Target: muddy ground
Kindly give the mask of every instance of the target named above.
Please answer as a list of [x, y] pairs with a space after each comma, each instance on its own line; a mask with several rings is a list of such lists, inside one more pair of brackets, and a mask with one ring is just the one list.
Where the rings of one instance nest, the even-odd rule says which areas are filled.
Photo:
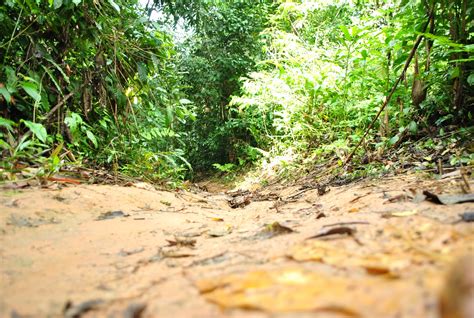
[[[295, 317], [440, 317], [440, 303], [446, 312], [464, 305], [455, 286], [445, 287], [445, 278], [455, 260], [473, 250], [474, 227], [468, 216], [474, 209], [473, 202], [445, 205], [426, 200], [421, 191], [427, 190], [437, 194], [460, 194], [463, 182], [459, 175], [452, 174], [442, 179], [415, 174], [406, 174], [322, 189], [306, 184], [290, 186], [276, 185], [254, 192], [215, 192], [223, 189], [208, 184], [213, 193], [200, 190], [159, 191], [141, 183], [127, 187], [106, 185], [65, 185], [60, 183], [45, 189], [36, 187], [21, 189], [4, 188], [0, 193], [0, 317]], [[455, 284], [465, 284], [474, 291], [474, 280], [465, 268], [456, 270]], [[467, 268], [473, 269], [473, 258], [467, 260]]]

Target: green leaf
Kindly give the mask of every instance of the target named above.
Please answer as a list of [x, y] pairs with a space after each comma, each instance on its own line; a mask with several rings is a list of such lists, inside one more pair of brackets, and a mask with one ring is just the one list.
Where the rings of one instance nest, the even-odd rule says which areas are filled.
[[389, 144], [392, 145], [393, 145], [399, 141], [400, 137], [397, 135], [393, 136], [389, 141]]
[[39, 93], [37, 84], [32, 82], [23, 82], [22, 81], [21, 86], [25, 91], [28, 95], [29, 95], [36, 101], [42, 100], [41, 99], [41, 95]]
[[52, 73], [50, 69], [43, 65], [42, 66], [43, 68], [50, 78], [53, 83], [56, 87], [58, 91], [62, 94], [62, 90], [56, 79]]
[[49, 58], [45, 57], [46, 60], [55, 66], [57, 70], [61, 73], [65, 81], [69, 84], [70, 84], [70, 82], [69, 78], [59, 65], [56, 62]]
[[415, 121], [411, 121], [408, 126], [409, 131], [414, 134], [415, 133], [417, 132], [418, 128], [417, 123]]
[[181, 159], [188, 168], [188, 169], [192, 171], [193, 169], [191, 165], [183, 156], [179, 155], [176, 156], [180, 159]]
[[30, 134], [25, 134], [21, 139], [16, 148], [16, 151], [21, 151], [29, 147], [30, 144], [32, 144], [32, 140], [28, 138], [32, 135]]
[[47, 111], [49, 111], [51, 107], [49, 102], [47, 93], [44, 91], [43, 90], [42, 95], [41, 102], [42, 110]]
[[120, 7], [112, 0], [108, 0], [108, 1], [113, 8], [119, 13], [120, 13]]
[[98, 143], [96, 138], [94, 134], [89, 130], [88, 131], [87, 129], [86, 134], [89, 140], [93, 143], [95, 148], [99, 147], [98, 146]]
[[80, 4], [82, 1], [83, 0], [72, 0], [72, 1], [76, 6]]
[[46, 128], [41, 124], [25, 120], [22, 120], [22, 121], [38, 139], [44, 143], [45, 141], [46, 143], [47, 133]]
[[455, 67], [450, 73], [450, 79], [454, 79], [459, 77], [460, 75], [460, 69], [459, 67]]
[[473, 73], [469, 75], [467, 79], [467, 83], [471, 86], [473, 86], [474, 84], [474, 73]]
[[355, 24], [354, 26], [352, 26], [350, 31], [351, 35], [351, 38], [355, 37], [363, 30], [359, 29]]
[[6, 85], [10, 92], [14, 92], [14, 89], [17, 85], [18, 77], [17, 79], [16, 73], [14, 69], [8, 66], [6, 67], [5, 68], [5, 72], [7, 76], [7, 85]]
[[0, 94], [3, 96], [7, 103], [10, 103], [11, 97], [11, 96], [9, 92], [6, 87], [0, 87]]
[[67, 116], [65, 117], [64, 122], [70, 129], [73, 134], [74, 134], [83, 123], [83, 121], [79, 114], [72, 112]]
[[0, 117], [0, 127], [5, 127], [7, 130], [12, 131], [13, 131], [13, 126], [15, 126], [15, 122], [12, 121], [4, 118], [2, 117]]
[[11, 149], [11, 146], [6, 142], [4, 140], [0, 139], [0, 148], [3, 148], [4, 150]]
[[140, 81], [145, 82], [147, 81], [148, 77], [148, 70], [147, 65], [142, 62], [138, 62], [137, 65], [138, 74]]
[[58, 9], [62, 6], [63, 2], [62, 0], [54, 0], [54, 9]]
[[352, 38], [347, 27], [344, 25], [340, 25], [339, 28], [343, 33], [345, 37], [346, 40], [351, 40]]
[[183, 98], [184, 99], [180, 99], [179, 102], [184, 105], [188, 104], [192, 104], [193, 102], [187, 99]]

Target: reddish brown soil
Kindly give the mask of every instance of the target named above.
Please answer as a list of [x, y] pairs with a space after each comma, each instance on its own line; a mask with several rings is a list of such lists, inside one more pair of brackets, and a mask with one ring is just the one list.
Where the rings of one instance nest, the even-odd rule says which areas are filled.
[[[183, 190], [171, 192], [140, 188], [103, 185], [81, 185], [52, 190], [46, 189], [1, 190], [0, 195], [0, 317], [64, 317], [64, 308], [68, 302], [74, 306], [92, 300], [101, 300], [89, 310], [77, 313], [82, 317], [345, 317], [439, 317], [438, 300], [445, 276], [454, 260], [473, 249], [474, 223], [459, 222], [459, 213], [474, 212], [474, 203], [439, 205], [426, 201], [414, 203], [401, 197], [393, 203], [388, 200], [402, 194], [411, 195], [410, 188], [420, 190], [428, 189], [434, 192], [458, 192], [460, 180], [453, 178], [438, 180], [412, 175], [365, 181], [340, 187], [332, 187], [328, 193], [319, 196], [317, 189], [304, 191], [291, 202], [287, 199], [302, 190], [299, 186], [273, 186], [259, 192], [269, 200], [254, 201], [242, 208], [230, 209], [227, 194]], [[326, 284], [323, 291], [276, 284], [274, 278], [289, 269], [294, 273], [308, 273]], [[341, 234], [327, 238], [306, 239], [328, 228], [323, 226], [342, 222], [361, 222], [337, 227], [348, 227], [357, 231], [350, 236]], [[276, 227], [266, 226], [275, 221], [296, 231], [271, 237]], [[119, 210], [130, 216], [101, 220], [96, 220], [102, 213]], [[317, 257], [323, 248], [333, 248], [327, 254]], [[143, 312], [132, 310], [133, 305], [142, 305]], [[264, 284], [268, 292], [262, 294], [258, 284]], [[335, 305], [331, 295], [342, 301]], [[280, 196], [280, 204], [271, 197]]]

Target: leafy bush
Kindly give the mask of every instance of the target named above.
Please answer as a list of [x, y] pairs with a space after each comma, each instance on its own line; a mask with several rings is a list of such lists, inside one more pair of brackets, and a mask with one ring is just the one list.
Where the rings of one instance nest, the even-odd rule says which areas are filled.
[[[191, 121], [194, 115], [180, 102], [184, 100], [180, 88], [180, 78], [175, 67], [176, 55], [171, 37], [165, 32], [159, 22], [150, 21], [137, 0], [112, 0], [100, 2], [89, 0], [57, 1], [8, 0], [0, 6], [0, 22], [2, 26], [0, 37], [0, 102], [5, 109], [3, 116], [14, 122], [23, 121], [39, 140], [52, 151], [54, 145], [65, 141], [65, 146], [90, 165], [112, 167], [136, 175], [150, 173], [151, 178], [182, 178], [190, 167], [183, 155], [181, 137], [176, 131], [178, 123]], [[150, 162], [143, 166], [144, 158], [148, 158]], [[46, 131], [50, 137], [45, 141]]]
[[[243, 78], [242, 93], [233, 97], [230, 105], [238, 109], [240, 119], [246, 123], [258, 147], [268, 150], [275, 156], [283, 155], [290, 147], [296, 153], [313, 159], [312, 165], [336, 157], [340, 164], [344, 162], [353, 146], [360, 141], [365, 130], [380, 108], [404, 65], [411, 47], [423, 24], [427, 22], [428, 8], [417, 1], [405, 1], [402, 6], [390, 1], [377, 5], [352, 5], [343, 1], [326, 4], [309, 1], [283, 1], [271, 19], [272, 23], [264, 32], [267, 42], [265, 47], [266, 59], [260, 62], [258, 70]], [[452, 4], [443, 7], [436, 4], [434, 10], [438, 12], [435, 34], [425, 33], [426, 49], [420, 49], [416, 58], [424, 61], [419, 74], [411, 66], [406, 76], [405, 84], [398, 87], [381, 120], [376, 123], [375, 131], [368, 137], [359, 153], [361, 158], [369, 151], [378, 150], [379, 155], [410, 136], [415, 139], [424, 134], [433, 134], [432, 126], [461, 125], [472, 123], [472, 98], [467, 94], [458, 106], [453, 106], [457, 97], [449, 94], [449, 86], [456, 85], [456, 77], [462, 81], [460, 70], [464, 73], [464, 81], [461, 85], [465, 91], [473, 91], [467, 85], [467, 71], [465, 62], [471, 62], [472, 58], [457, 61], [451, 59], [454, 52], [464, 57], [472, 48], [462, 43], [468, 40], [459, 36], [454, 40], [448, 16], [463, 7]], [[411, 102], [412, 82], [422, 77], [427, 98], [418, 106]], [[471, 11], [460, 14], [458, 22], [473, 16]], [[450, 80], [445, 74], [452, 74]]]

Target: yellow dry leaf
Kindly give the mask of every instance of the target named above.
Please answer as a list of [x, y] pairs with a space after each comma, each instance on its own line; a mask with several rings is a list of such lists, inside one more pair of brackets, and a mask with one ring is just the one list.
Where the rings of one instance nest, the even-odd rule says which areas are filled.
[[293, 267], [270, 270], [261, 270], [197, 281], [196, 285], [201, 294], [209, 301], [218, 305], [222, 308], [254, 309], [272, 313], [306, 312], [336, 314], [348, 317], [385, 317], [408, 306], [410, 311], [408, 315], [413, 314], [417, 317], [423, 317], [423, 303], [420, 298], [422, 294], [416, 291], [417, 284], [413, 281], [389, 280], [377, 277], [369, 277], [347, 278]]
[[393, 212], [392, 215], [398, 217], [404, 217], [414, 215], [418, 213], [418, 212], [415, 208], [415, 210], [404, 211], [398, 212]]
[[383, 214], [383, 217], [405, 217], [415, 215], [419, 212], [415, 209], [416, 210], [399, 211], [387, 212]]
[[[460, 249], [469, 244], [473, 241], [474, 232], [466, 229], [466, 233], [455, 232], [451, 229], [432, 221], [421, 218], [413, 218], [408, 225], [406, 218], [394, 218], [388, 222], [375, 238], [369, 233], [362, 239], [362, 244], [358, 246], [351, 240], [309, 240], [295, 246], [287, 255], [298, 262], [315, 262], [324, 263], [335, 267], [348, 269], [363, 268], [370, 274], [377, 275], [387, 275], [392, 277], [409, 276], [413, 275], [427, 265], [435, 262], [441, 265]], [[404, 214], [397, 215], [407, 215], [414, 212], [406, 210]]]
[[363, 257], [358, 259], [359, 266], [365, 268], [369, 274], [381, 275], [382, 274], [388, 274], [394, 277], [398, 277], [402, 272], [408, 268], [411, 264], [410, 258], [401, 254], [392, 255], [384, 253], [379, 253]]
[[396, 277], [411, 264], [410, 256], [402, 251], [391, 253], [387, 253], [380, 251], [367, 252], [363, 253], [355, 250], [347, 249], [341, 246], [334, 246], [331, 242], [323, 241], [312, 241], [295, 247], [289, 255], [296, 261], [312, 261], [319, 262], [334, 266], [346, 268], [355, 267], [360, 267], [366, 269], [368, 273], [380, 275], [383, 274], [389, 274]]
[[294, 260], [299, 261], [317, 261], [326, 263], [331, 265], [342, 264], [350, 257], [350, 254], [345, 251], [344, 249], [336, 247], [326, 241], [316, 240], [300, 245], [296, 246], [293, 250], [290, 255]]

